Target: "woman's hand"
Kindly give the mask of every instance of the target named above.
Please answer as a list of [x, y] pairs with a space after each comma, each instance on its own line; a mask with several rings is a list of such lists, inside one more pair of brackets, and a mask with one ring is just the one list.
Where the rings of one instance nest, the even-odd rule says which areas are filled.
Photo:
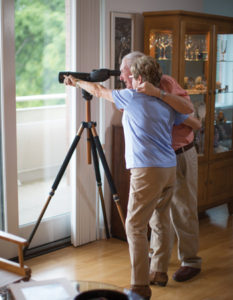
[[138, 86], [137, 91], [137, 92], [146, 94], [146, 95], [158, 97], [160, 96], [160, 89], [156, 87], [152, 84], [148, 82], [144, 82]]

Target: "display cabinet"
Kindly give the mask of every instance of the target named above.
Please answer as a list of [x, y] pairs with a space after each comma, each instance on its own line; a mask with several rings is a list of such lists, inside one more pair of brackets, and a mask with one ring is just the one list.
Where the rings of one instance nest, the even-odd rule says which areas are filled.
[[195, 143], [199, 158], [198, 203], [199, 211], [228, 202], [229, 209], [232, 214], [233, 190], [233, 149], [232, 145], [233, 133], [232, 125], [233, 117], [233, 18], [213, 15], [180, 11], [161, 11], [159, 12], [144, 12], [144, 52], [154, 57], [160, 64], [164, 74], [172, 75], [188, 93], [194, 105], [196, 117], [202, 121], [202, 128], [195, 133]]

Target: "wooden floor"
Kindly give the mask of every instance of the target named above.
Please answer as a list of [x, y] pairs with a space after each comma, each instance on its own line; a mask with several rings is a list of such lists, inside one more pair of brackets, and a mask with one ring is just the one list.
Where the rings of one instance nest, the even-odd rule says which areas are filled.
[[[152, 300], [174, 300], [178, 299], [191, 300], [229, 300], [233, 299], [233, 215], [229, 215], [225, 205], [211, 209], [206, 212], [206, 216], [200, 219], [200, 250], [199, 254], [203, 260], [202, 272], [195, 278], [189, 281], [182, 283], [178, 283], [172, 280], [172, 274], [179, 266], [176, 254], [176, 247], [174, 249], [169, 268], [169, 280], [166, 287], [162, 287], [152, 286]], [[66, 277], [72, 280], [82, 280], [97, 281], [112, 284], [124, 288], [128, 288], [130, 284], [130, 266], [127, 242], [116, 239], [98, 241], [76, 248], [71, 246], [48, 254], [31, 259], [26, 261], [26, 264], [32, 268], [32, 278], [39, 280], [61, 277]]]

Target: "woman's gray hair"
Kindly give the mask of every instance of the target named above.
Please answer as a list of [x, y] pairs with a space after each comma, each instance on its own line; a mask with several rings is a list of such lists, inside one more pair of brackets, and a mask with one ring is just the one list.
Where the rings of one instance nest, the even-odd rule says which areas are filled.
[[156, 62], [155, 58], [151, 57], [152, 56], [142, 55], [144, 56], [139, 56], [132, 64], [130, 70], [135, 79], [138, 79], [139, 76], [141, 76], [143, 82], [147, 81], [153, 84], [154, 86], [159, 87], [161, 78], [162, 76], [162, 71], [159, 64]]

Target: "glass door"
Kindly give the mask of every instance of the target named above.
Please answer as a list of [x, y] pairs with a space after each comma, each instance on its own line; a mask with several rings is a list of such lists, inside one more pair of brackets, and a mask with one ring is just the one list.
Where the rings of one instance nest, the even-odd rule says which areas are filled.
[[[69, 104], [64, 85], [58, 83], [58, 73], [66, 69], [66, 9], [64, 0], [45, 1], [15, 0], [15, 55], [16, 89], [16, 110], [17, 144], [18, 204], [18, 222], [21, 235], [27, 238], [33, 229], [46, 202], [53, 183], [69, 148], [69, 117], [68, 110]], [[31, 247], [65, 238], [70, 236], [70, 221], [71, 187], [68, 167], [52, 200], [46, 210], [41, 223], [32, 242]]]
[[233, 34], [217, 34], [217, 44], [216, 67], [215, 96], [214, 117], [214, 140], [212, 145], [214, 154], [221, 153], [225, 153], [233, 150], [232, 146], [233, 132], [232, 128], [233, 116], [233, 51], [232, 53], [233, 45]]
[[203, 156], [205, 152], [205, 122], [207, 102], [208, 90], [208, 85], [209, 77], [208, 79], [209, 51], [209, 37], [207, 33], [195, 33], [187, 32], [185, 35], [184, 62], [185, 60], [184, 87], [187, 91], [194, 105], [195, 112], [195, 116], [202, 122], [202, 128], [195, 133], [195, 143], [197, 151], [199, 156]]

